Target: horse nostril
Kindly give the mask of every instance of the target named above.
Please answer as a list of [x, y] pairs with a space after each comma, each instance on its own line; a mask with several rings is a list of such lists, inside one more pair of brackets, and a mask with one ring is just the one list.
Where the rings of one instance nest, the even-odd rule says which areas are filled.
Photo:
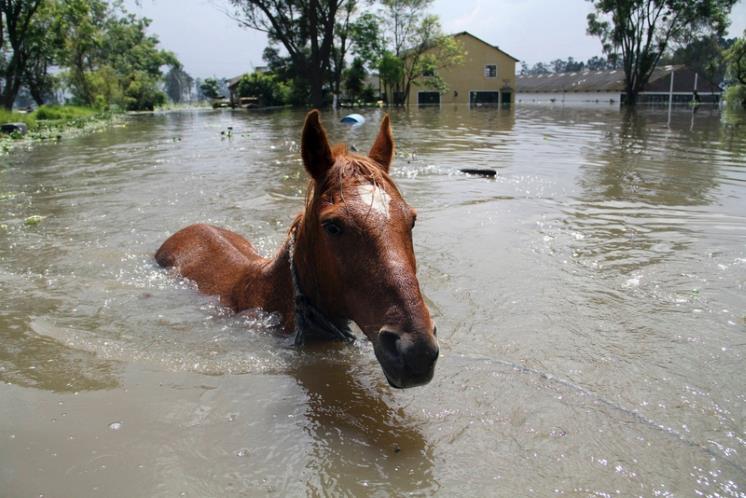
[[436, 336], [437, 338], [437, 327], [434, 323], [433, 325], [433, 336]]
[[382, 347], [388, 354], [396, 356], [400, 356], [399, 346], [400, 338], [399, 334], [386, 330], [381, 330], [379, 333], [379, 341]]

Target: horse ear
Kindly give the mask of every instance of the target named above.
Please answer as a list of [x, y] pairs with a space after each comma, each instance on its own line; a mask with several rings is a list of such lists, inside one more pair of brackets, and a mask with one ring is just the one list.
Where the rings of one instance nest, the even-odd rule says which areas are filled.
[[328, 141], [326, 133], [319, 119], [319, 111], [314, 109], [307, 114], [302, 134], [301, 153], [305, 169], [317, 181], [322, 181], [333, 164], [334, 160]]
[[395, 147], [389, 118], [388, 114], [386, 114], [381, 124], [378, 135], [368, 155], [372, 159], [378, 162], [383, 167], [384, 171], [388, 172], [391, 163], [393, 159]]

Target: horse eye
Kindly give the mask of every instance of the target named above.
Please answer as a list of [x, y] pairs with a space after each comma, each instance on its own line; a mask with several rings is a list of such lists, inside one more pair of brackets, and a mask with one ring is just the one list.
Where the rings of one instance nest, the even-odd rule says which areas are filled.
[[341, 226], [337, 222], [329, 220], [331, 221], [326, 221], [322, 223], [323, 228], [328, 234], [333, 235], [340, 235], [343, 231]]

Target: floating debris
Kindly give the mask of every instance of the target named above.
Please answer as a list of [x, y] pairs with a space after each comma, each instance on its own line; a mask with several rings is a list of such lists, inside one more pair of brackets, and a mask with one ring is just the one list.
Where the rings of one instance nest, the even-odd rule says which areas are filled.
[[349, 114], [341, 119], [341, 122], [355, 125], [359, 125], [365, 123], [365, 119], [362, 115], [358, 114]]
[[32, 226], [40, 224], [45, 218], [44, 216], [38, 215], [34, 215], [27, 217], [24, 221], [25, 225]]
[[497, 175], [497, 171], [492, 169], [479, 169], [468, 168], [464, 169], [460, 169], [459, 171], [466, 174], [470, 175], [474, 175], [488, 177], [494, 177]]

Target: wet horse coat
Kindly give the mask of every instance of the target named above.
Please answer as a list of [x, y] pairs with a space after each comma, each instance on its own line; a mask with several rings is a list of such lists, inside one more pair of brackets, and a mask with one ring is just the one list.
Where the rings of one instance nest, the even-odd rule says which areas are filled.
[[235, 311], [256, 308], [281, 314], [283, 327], [289, 332], [308, 325], [298, 307], [299, 295], [325, 320], [342, 330], [353, 320], [373, 344], [376, 355], [390, 384], [395, 387], [409, 387], [427, 383], [432, 378], [438, 350], [435, 328], [421, 294], [417, 278], [412, 236], [416, 213], [404, 200], [388, 173], [394, 154], [394, 144], [388, 115], [384, 118], [376, 140], [367, 157], [349, 153], [345, 146], [330, 146], [316, 110], [307, 115], [303, 130], [301, 153], [305, 168], [311, 177], [305, 208], [292, 223], [288, 238], [273, 258], [262, 258], [245, 238], [229, 230], [204, 224], [192, 225], [181, 230], [165, 241], [156, 254], [156, 260], [162, 267], [175, 267], [182, 276], [194, 281], [201, 292], [219, 296], [221, 302]]

